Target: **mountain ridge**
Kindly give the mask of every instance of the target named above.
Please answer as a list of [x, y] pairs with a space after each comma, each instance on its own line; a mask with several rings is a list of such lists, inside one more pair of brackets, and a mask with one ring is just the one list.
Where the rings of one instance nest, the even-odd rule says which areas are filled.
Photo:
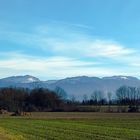
[[74, 77], [70, 77], [58, 80], [54, 80], [42, 81], [39, 79], [33, 76], [27, 75], [23, 76], [13, 76], [5, 78], [0, 79], [0, 87], [10, 87], [8, 86], [16, 87], [29, 88], [31, 89], [40, 87], [45, 88], [49, 88], [47, 89], [53, 90], [57, 87], [60, 87], [64, 89], [67, 93], [69, 98], [70, 98], [73, 96], [78, 99], [82, 99], [84, 95], [88, 95], [86, 96], [90, 97], [94, 90], [100, 90], [104, 92], [106, 97], [107, 93], [108, 92], [112, 92], [115, 96], [115, 92], [119, 87], [124, 85], [129, 86], [140, 87], [140, 81], [138, 78], [130, 76], [121, 76], [123, 75], [118, 76], [102, 77], [103, 78], [97, 77], [80, 76]]

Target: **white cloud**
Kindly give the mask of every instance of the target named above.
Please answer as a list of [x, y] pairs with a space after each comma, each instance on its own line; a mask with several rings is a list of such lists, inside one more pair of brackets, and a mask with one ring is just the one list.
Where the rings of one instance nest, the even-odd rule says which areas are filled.
[[[0, 39], [4, 39], [10, 41], [15, 42], [20, 45], [20, 44], [25, 46], [26, 52], [30, 46], [34, 52], [35, 47], [40, 49], [45, 53], [51, 52], [52, 57], [41, 57], [39, 56], [35, 57], [31, 56], [27, 56], [21, 53], [20, 46], [18, 51], [10, 53], [6, 52], [7, 55], [1, 52], [1, 56], [5, 58], [0, 60], [0, 64], [1, 72], [0, 76], [7, 76], [7, 72], [12, 75], [20, 74], [24, 74], [22, 73], [34, 75], [39, 77], [52, 78], [60, 78], [70, 76], [88, 75], [89, 76], [100, 76], [119, 75], [123, 75], [123, 74], [127, 75], [132, 74], [130, 75], [138, 74], [137, 69], [139, 67], [138, 62], [140, 58], [136, 49], [129, 48], [119, 43], [112, 40], [105, 40], [95, 37], [90, 36], [84, 33], [75, 32], [70, 29], [60, 27], [59, 29], [48, 26], [47, 27], [43, 26], [35, 29], [32, 33], [15, 32], [9, 31], [5, 31], [0, 33]], [[98, 60], [102, 57], [103, 62]], [[123, 64], [123, 66], [119, 66], [119, 64]], [[135, 68], [131, 68], [132, 65]], [[118, 68], [115, 66], [118, 65]]]
[[79, 56], [86, 57], [100, 57], [113, 58], [125, 56], [133, 54], [135, 54], [136, 50], [132, 48], [125, 47], [124, 45], [120, 44], [119, 43], [112, 40], [105, 40], [98, 38], [92, 38], [92, 36], [90, 36], [84, 33], [74, 31], [69, 29], [65, 26], [63, 28], [61, 27], [42, 26], [38, 26], [40, 27], [35, 28], [34, 32], [31, 33], [15, 32], [10, 31], [6, 32], [7, 31], [1, 32], [0, 38], [2, 39], [3, 38], [23, 45], [24, 44], [26, 49], [29, 47], [35, 48], [34, 47], [42, 49], [48, 53], [48, 49], [52, 54], [56, 55], [61, 54], [61, 55], [70, 57], [72, 56], [77, 57], [75, 56], [81, 57]]
[[[0, 66], [1, 70], [0, 77], [4, 77], [14, 75], [19, 75], [28, 74], [36, 76], [44, 80], [51, 79], [58, 79], [73, 76], [80, 76], [84, 75], [91, 76], [98, 76], [103, 77], [101, 76], [120, 75], [135, 75], [135, 76], [139, 74], [136, 67], [129, 68], [129, 70], [128, 71], [128, 67], [123, 67], [123, 69], [120, 69], [120, 67], [116, 68], [117, 67], [108, 67], [105, 65], [101, 63], [90, 61], [84, 61], [76, 59], [72, 59], [72, 58], [58, 56], [46, 58], [42, 57], [37, 57], [29, 56], [18, 53], [11, 53], [11, 55], [10, 52], [8, 54], [5, 54], [6, 59], [5, 58], [0, 60]], [[8, 57], [6, 57], [6, 55], [8, 55]]]
[[8, 59], [2, 59], [0, 60], [1, 76], [7, 76], [7, 74], [10, 70], [10, 74], [14, 75], [26, 73], [24, 74], [38, 75], [36, 76], [47, 78], [45, 77], [51, 78], [49, 77], [60, 78], [64, 76], [65, 75], [66, 77], [66, 74], [70, 75], [74, 72], [70, 72], [70, 70], [75, 71], [73, 70], [79, 69], [79, 71], [86, 67], [93, 67], [99, 64], [95, 62], [88, 62], [75, 59], [68, 58], [64, 57], [54, 57], [44, 58], [27, 56], [21, 55], [20, 57], [20, 54], [15, 54], [14, 57], [12, 53], [9, 57], [10, 52], [8, 55]]
[[89, 49], [88, 54], [92, 56], [94, 56], [94, 54], [98, 56], [109, 57], [115, 57], [129, 55], [134, 53], [136, 51], [133, 49], [129, 49], [115, 42], [103, 40], [96, 40], [90, 43], [92, 44], [89, 45]]
[[80, 76], [84, 75], [91, 76], [101, 76], [120, 75], [134, 75], [134, 73], [138, 75], [137, 69], [133, 68], [129, 70], [127, 70], [127, 67], [122, 69], [119, 68], [107, 67], [97, 62], [88, 61], [84, 61], [76, 59], [72, 59], [67, 57], [61, 57], [59, 56], [55, 57], [43, 58], [37, 57], [33, 57], [25, 55], [13, 53], [12, 52], [11, 56], [9, 52], [8, 55], [9, 57], [6, 59], [1, 59], [0, 61], [0, 65], [1, 71], [0, 76], [3, 77], [14, 75], [19, 75], [28, 74], [33, 75], [45, 80], [50, 79], [58, 79], [73, 76]]
[[113, 58], [117, 57], [130, 55], [135, 53], [136, 51], [136, 50], [128, 48], [125, 47], [117, 43], [112, 41], [100, 40], [98, 39], [94, 40], [90, 40], [86, 38], [82, 38], [73, 42], [60, 41], [56, 40], [52, 40], [48, 41], [48, 43], [52, 48], [54, 52], [57, 52], [67, 54], [69, 53], [71, 56], [71, 53], [79, 54], [86, 57], [100, 57]]

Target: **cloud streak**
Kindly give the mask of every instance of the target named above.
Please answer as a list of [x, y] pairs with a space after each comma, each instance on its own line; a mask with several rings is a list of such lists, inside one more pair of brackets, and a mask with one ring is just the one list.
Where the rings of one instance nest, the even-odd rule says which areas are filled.
[[45, 58], [26, 56], [18, 54], [15, 55], [15, 52], [13, 55], [12, 53], [10, 57], [8, 54], [8, 59], [6, 59], [0, 60], [0, 68], [6, 71], [1, 74], [7, 75], [7, 71], [10, 71], [17, 74], [17, 73], [21, 74], [26, 72], [26, 73], [38, 76], [39, 77], [44, 77], [44, 75], [47, 75], [48, 78], [52, 77], [57, 78], [63, 77], [64, 75], [66, 76], [68, 72], [72, 77], [70, 70], [74, 71], [76, 69], [82, 70], [82, 69], [87, 67], [91, 67], [91, 68], [99, 64], [96, 62], [88, 62], [75, 59], [68, 58], [64, 57], [53, 57]]
[[[10, 76], [7, 74], [16, 75], [28, 74], [33, 75], [39, 77], [44, 80], [49, 79], [58, 79], [67, 77], [72, 76], [80, 76], [84, 75], [93, 76], [101, 76], [99, 77], [114, 75], [122, 75], [122, 74], [126, 75], [130, 74], [130, 75], [134, 74], [130, 71], [127, 71], [127, 67], [123, 67], [125, 68], [122, 70], [119, 69], [121, 68], [103, 67], [105, 66], [97, 62], [89, 61], [83, 61], [76, 59], [74, 59], [63, 57], [58, 56], [46, 58], [34, 57], [28, 56], [21, 54], [21, 57], [20, 54], [16, 54], [18, 55], [12, 54], [10, 55], [9, 56], [10, 52], [8, 58], [3, 60], [0, 60], [1, 75], [0, 76], [3, 77], [3, 75], [8, 76]], [[135, 70], [135, 74], [138, 74], [135, 69], [130, 69], [134, 71]]]
[[113, 40], [104, 40], [99, 38], [95, 38], [86, 34], [82, 33], [76, 32], [71, 31], [65, 27], [61, 28], [55, 28], [47, 26], [41, 26], [37, 28], [36, 27], [33, 33], [13, 32], [9, 32], [4, 31], [3, 34], [1, 31], [1, 35], [0, 38], [6, 39], [12, 41], [10, 42], [15, 42], [19, 44], [25, 45], [25, 47], [36, 47], [41, 49], [44, 51], [51, 51], [54, 55], [58, 55], [59, 53], [63, 55], [73, 55], [77, 56], [78, 53], [84, 57], [103, 57], [112, 58], [120, 56], [125, 56], [133, 54], [135, 54], [136, 50], [131, 48], [128, 48], [124, 46]]
[[[25, 73], [26, 74], [31, 74], [42, 78], [44, 77], [48, 79], [55, 78], [59, 78], [71, 76], [87, 75], [90, 76], [100, 76], [119, 75], [126, 74], [124, 75], [132, 74], [130, 75], [139, 74], [136, 69], [139, 67], [138, 62], [140, 58], [138, 54], [138, 50], [131, 48], [129, 48], [113, 40], [107, 39], [109, 40], [102, 39], [88, 35], [87, 33], [77, 31], [67, 28], [67, 26], [63, 27], [53, 27], [48, 25], [46, 26], [40, 26], [33, 28], [33, 32], [9, 31], [1, 31], [0, 36], [0, 40], [4, 40], [16, 43], [19, 46], [17, 52], [1, 52], [1, 57], [4, 58], [0, 60], [1, 76], [6, 75], [9, 73], [13, 75]], [[34, 49], [37, 48], [43, 55], [34, 56]], [[25, 49], [27, 51], [29, 48], [33, 50], [27, 55], [24, 54]], [[130, 67], [133, 66], [133, 68]]]

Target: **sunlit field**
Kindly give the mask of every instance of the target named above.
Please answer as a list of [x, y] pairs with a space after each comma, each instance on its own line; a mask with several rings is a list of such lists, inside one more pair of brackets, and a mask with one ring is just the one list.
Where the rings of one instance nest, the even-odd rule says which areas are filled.
[[32, 113], [32, 116], [28, 117], [15, 117], [4, 115], [0, 117], [0, 140], [139, 140], [140, 138], [140, 114], [136, 113], [86, 113], [68, 112], [70, 113], [64, 112], [65, 113], [58, 112], [60, 113], [52, 112], [45, 113], [41, 112], [43, 113]]

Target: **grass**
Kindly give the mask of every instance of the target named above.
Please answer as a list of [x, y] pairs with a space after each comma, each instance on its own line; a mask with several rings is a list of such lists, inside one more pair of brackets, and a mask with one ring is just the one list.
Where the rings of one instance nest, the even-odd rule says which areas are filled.
[[79, 113], [75, 112], [67, 113], [57, 113], [53, 112], [45, 113], [41, 112], [43, 113], [33, 113], [31, 117], [19, 117], [1, 116], [0, 119], [0, 140], [140, 140], [140, 114], [138, 113], [99, 113]]
[[23, 140], [24, 140], [23, 136], [16, 133], [13, 133], [9, 131], [4, 129], [5, 128], [0, 128], [0, 140], [20, 140], [18, 139]]

